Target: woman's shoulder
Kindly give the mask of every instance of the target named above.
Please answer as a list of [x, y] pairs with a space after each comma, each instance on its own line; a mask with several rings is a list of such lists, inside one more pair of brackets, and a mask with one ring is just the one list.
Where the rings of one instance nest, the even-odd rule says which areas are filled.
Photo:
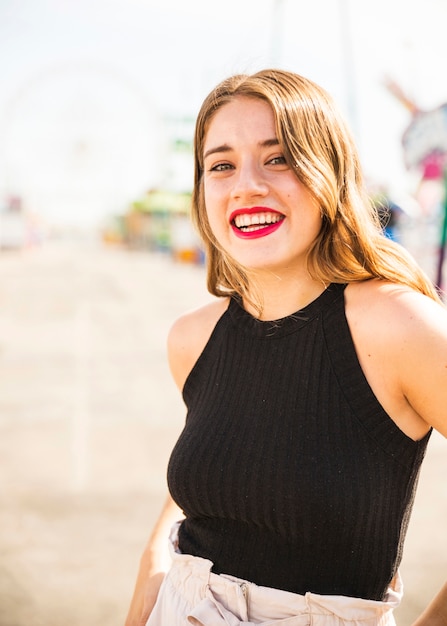
[[229, 298], [219, 298], [196, 309], [187, 312], [180, 316], [172, 325], [168, 335], [168, 359], [172, 375], [178, 387], [182, 390], [186, 379], [203, 350], [211, 335], [215, 326], [228, 307], [229, 303]]
[[353, 319], [368, 326], [379, 326], [390, 332], [398, 332], [398, 334], [409, 332], [413, 333], [417, 330], [423, 332], [433, 324], [445, 324], [447, 317], [447, 311], [446, 307], [427, 296], [405, 285], [375, 279], [348, 284], [346, 291], [346, 307]]
[[425, 426], [420, 420], [446, 433], [445, 407], [447, 403], [447, 309], [429, 297], [406, 286], [377, 280], [350, 284], [346, 289], [346, 314], [360, 363], [368, 381], [384, 407], [402, 429], [415, 439], [424, 433]]

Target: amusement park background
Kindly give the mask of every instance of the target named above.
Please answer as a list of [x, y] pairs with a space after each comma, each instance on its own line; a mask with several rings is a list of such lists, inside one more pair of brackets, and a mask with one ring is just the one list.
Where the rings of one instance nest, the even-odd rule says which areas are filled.
[[[164, 497], [166, 461], [184, 420], [183, 404], [169, 376], [164, 344], [170, 324], [179, 314], [210, 299], [206, 291], [203, 252], [189, 221], [192, 170], [192, 134], [195, 115], [207, 91], [226, 75], [275, 65], [307, 75], [330, 91], [343, 109], [358, 143], [371, 196], [389, 212], [388, 233], [411, 251], [437, 285], [445, 287], [446, 199], [444, 177], [447, 148], [447, 85], [445, 81], [447, 4], [442, 0], [314, 0], [228, 0], [222, 6], [202, 0], [0, 0], [0, 626], [122, 625], [134, 583], [139, 554]], [[441, 585], [447, 569], [447, 541], [444, 530], [447, 511], [446, 442], [434, 433], [423, 471], [402, 567], [407, 597], [397, 613], [399, 626], [408, 626]]]

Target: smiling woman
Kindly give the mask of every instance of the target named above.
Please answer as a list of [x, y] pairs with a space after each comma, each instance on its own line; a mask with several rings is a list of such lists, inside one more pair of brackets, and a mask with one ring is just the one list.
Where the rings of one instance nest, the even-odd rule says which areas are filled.
[[[236, 75], [220, 83], [203, 102], [196, 124], [193, 217], [207, 249], [208, 288], [217, 300], [179, 318], [169, 332], [168, 353], [171, 371], [187, 406], [186, 424], [171, 454], [167, 475], [170, 495], [143, 555], [126, 626], [273, 624], [333, 626], [394, 626], [393, 612], [403, 597], [399, 567], [421, 466], [433, 427], [447, 436], [447, 313], [435, 288], [407, 252], [383, 234], [377, 214], [365, 192], [357, 152], [349, 131], [328, 93], [303, 76], [279, 70], [265, 70], [250, 76]], [[442, 626], [447, 620], [447, 585], [416, 625]], [[170, 529], [171, 566], [166, 574], [161, 558]]]
[[[375, 209], [366, 194], [358, 154], [346, 123], [328, 93], [311, 81], [286, 72], [276, 72], [273, 81], [261, 73], [259, 80], [236, 76], [224, 81], [206, 99], [197, 119], [193, 218], [207, 248], [209, 291], [217, 296], [239, 293], [248, 282], [247, 269], [254, 260], [240, 257], [233, 259], [234, 247], [225, 248], [219, 238], [224, 232], [210, 227], [213, 219], [222, 220], [223, 191], [233, 186], [231, 193], [237, 196], [238, 210], [244, 193], [250, 193], [259, 198], [267, 195], [277, 210], [268, 179], [273, 180], [275, 189], [283, 188], [283, 207], [289, 203], [295, 209], [275, 235], [294, 226], [296, 238], [310, 237], [306, 266], [320, 287], [336, 280], [342, 282], [378, 277], [409, 284], [424, 293], [436, 297], [434, 288], [405, 251], [384, 239]], [[259, 314], [264, 305], [262, 291], [252, 273], [250, 289], [243, 293], [246, 302]], [[257, 142], [259, 164], [255, 167], [242, 152], [236, 154], [242, 138], [250, 134], [252, 145]], [[323, 219], [313, 237], [301, 221], [317, 214]], [[261, 266], [267, 269], [264, 255], [272, 242], [269, 237], [263, 250], [258, 246]], [[213, 218], [214, 192], [221, 207]], [[238, 156], [240, 163], [233, 163], [227, 159]], [[253, 248], [244, 247], [244, 252], [254, 254]], [[306, 269], [305, 281], [308, 285], [309, 274]], [[247, 207], [255, 203], [250, 198]], [[297, 276], [292, 272], [293, 283]]]
[[308, 275], [306, 259], [309, 248], [321, 229], [321, 212], [312, 195], [296, 175], [295, 168], [291, 167], [278, 140], [273, 111], [267, 102], [250, 97], [237, 97], [216, 112], [210, 122], [204, 144], [203, 183], [206, 218], [220, 249], [248, 271], [256, 269], [258, 275], [293, 273], [295, 281], [299, 275]]

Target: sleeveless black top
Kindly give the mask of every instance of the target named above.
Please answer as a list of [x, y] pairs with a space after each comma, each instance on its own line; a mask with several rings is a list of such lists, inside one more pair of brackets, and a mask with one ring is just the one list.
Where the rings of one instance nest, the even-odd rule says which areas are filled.
[[360, 368], [345, 315], [343, 285], [333, 284], [303, 310], [276, 322], [258, 321], [244, 310], [237, 299], [232, 299], [185, 383], [184, 398], [188, 411], [185, 427], [170, 457], [167, 482], [172, 496], [187, 516], [179, 530], [179, 547], [182, 552], [209, 559], [214, 563], [213, 572], [229, 574], [266, 586], [302, 594], [310, 592], [381, 600], [399, 565], [420, 466], [424, 456], [430, 433], [417, 443], [400, 431], [378, 402]]

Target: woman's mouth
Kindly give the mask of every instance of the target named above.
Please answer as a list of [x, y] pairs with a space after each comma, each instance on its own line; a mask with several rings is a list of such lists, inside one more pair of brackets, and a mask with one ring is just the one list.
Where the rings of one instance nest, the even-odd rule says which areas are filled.
[[278, 212], [261, 207], [255, 207], [248, 209], [240, 209], [232, 213], [230, 220], [233, 231], [238, 237], [245, 238], [259, 238], [270, 234], [279, 228], [283, 221], [285, 216]]

